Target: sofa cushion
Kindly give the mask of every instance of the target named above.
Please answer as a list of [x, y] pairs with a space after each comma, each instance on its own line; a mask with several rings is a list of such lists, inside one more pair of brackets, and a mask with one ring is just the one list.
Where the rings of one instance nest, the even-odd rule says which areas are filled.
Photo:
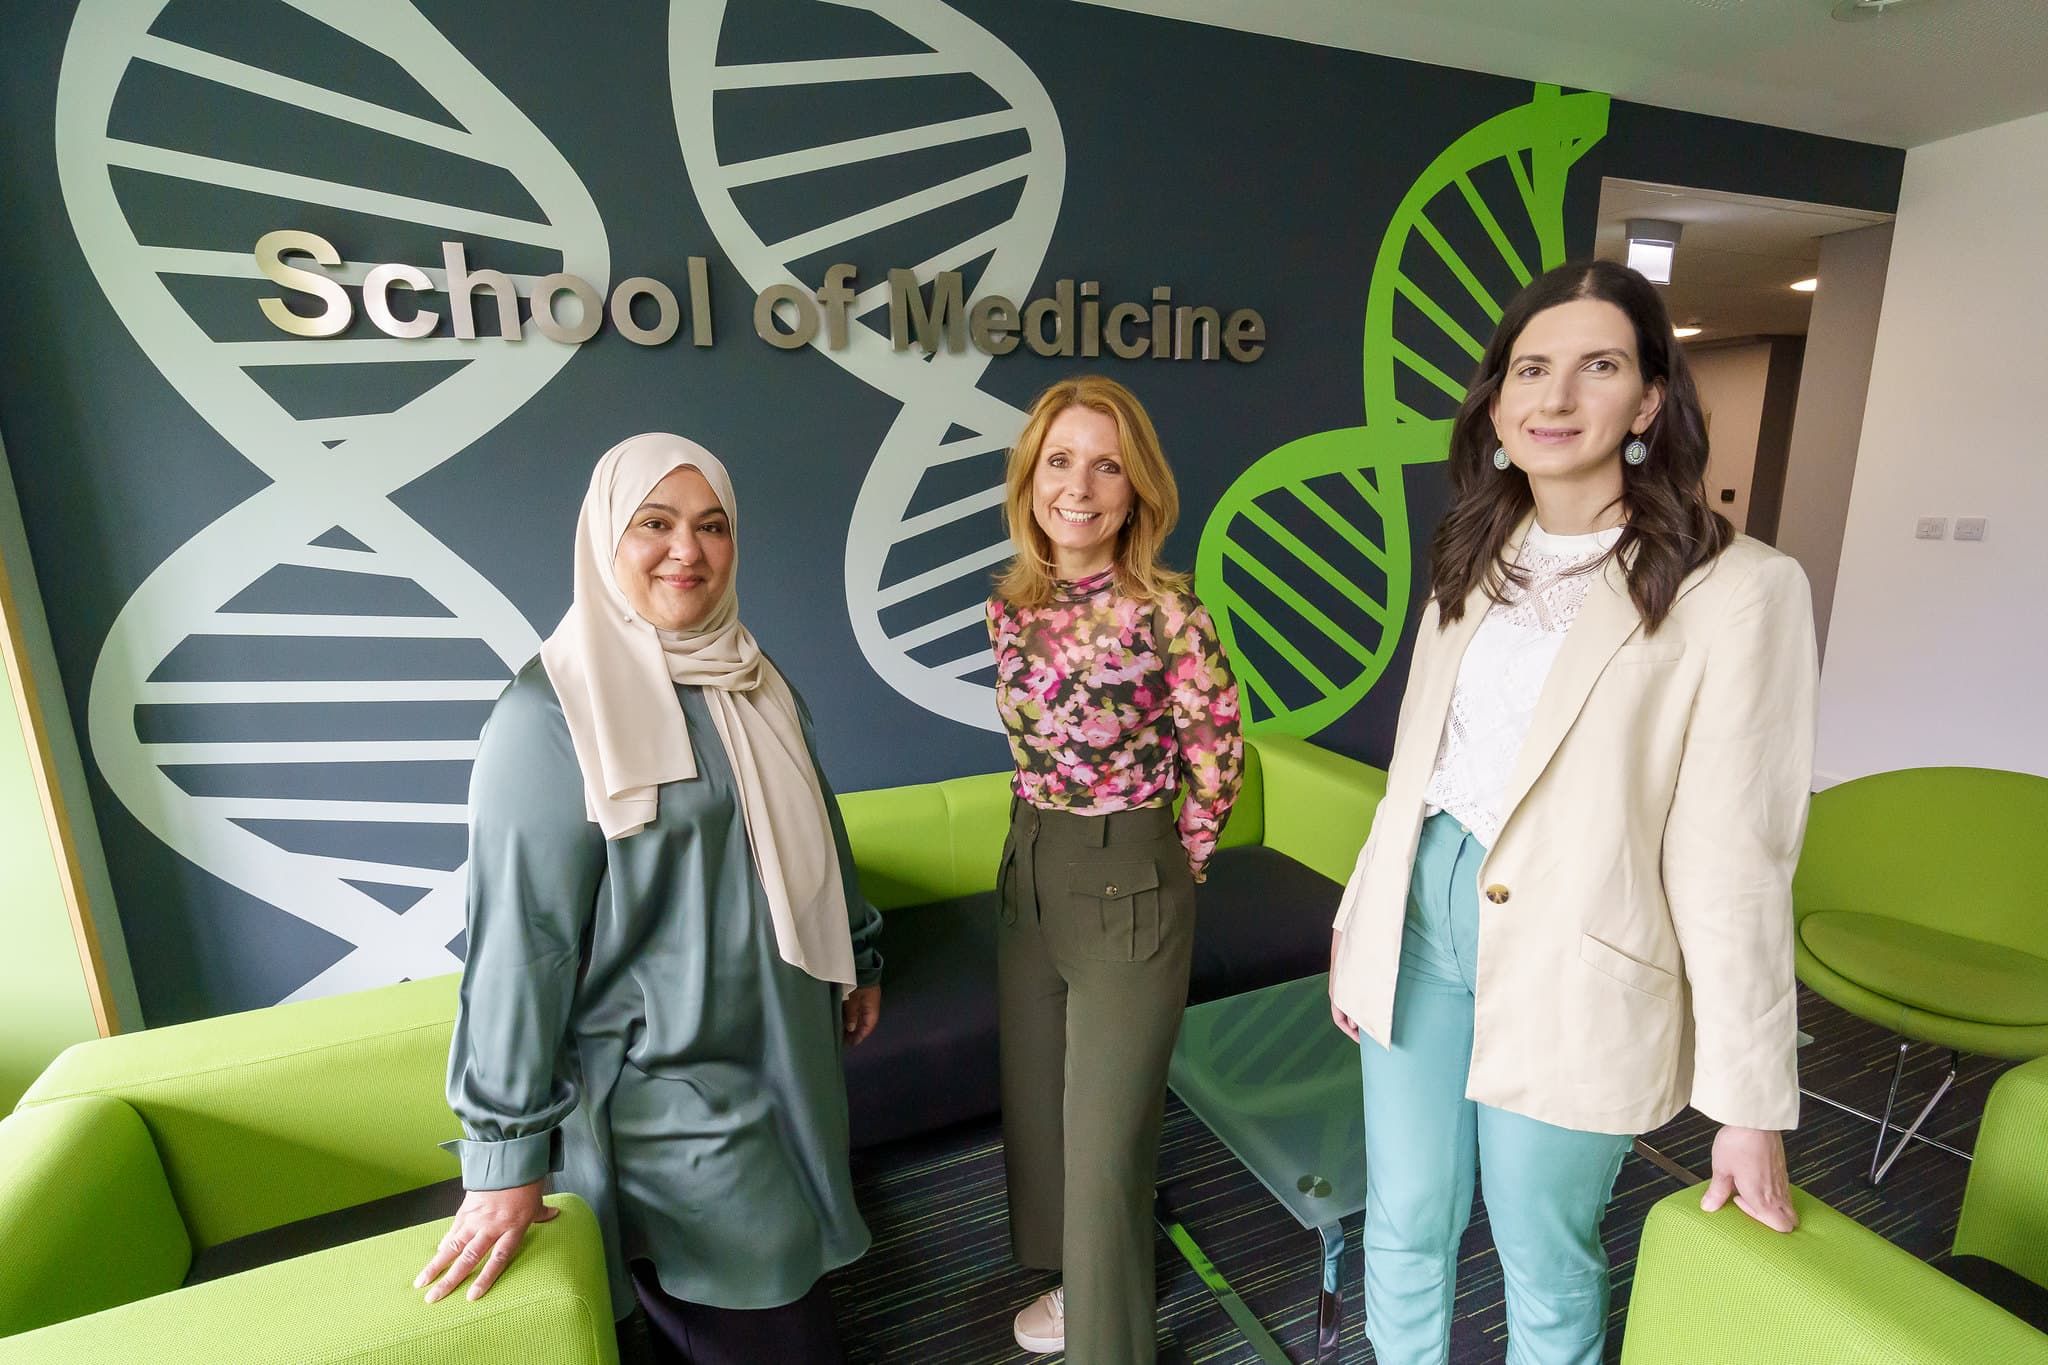
[[1343, 887], [1282, 854], [1261, 845], [1222, 849], [1211, 861], [1207, 880], [1197, 888], [1197, 929], [1189, 1003], [1199, 1003], [1326, 971], [1329, 966], [1330, 932]]
[[[864, 1147], [995, 1113], [999, 1108], [995, 946], [999, 898], [992, 891], [886, 914], [881, 942], [885, 962], [882, 1024], [868, 1040], [845, 1056], [853, 1145]], [[1245, 846], [1220, 850], [1196, 896], [1197, 924], [1189, 997], [1192, 1004], [1320, 972], [1328, 966], [1329, 930], [1342, 887], [1269, 848]]]
[[864, 1147], [996, 1112], [999, 1107], [995, 971], [996, 893], [990, 892], [886, 914], [880, 944], [884, 960], [882, 1018], [873, 1035], [844, 1055], [853, 1146]]

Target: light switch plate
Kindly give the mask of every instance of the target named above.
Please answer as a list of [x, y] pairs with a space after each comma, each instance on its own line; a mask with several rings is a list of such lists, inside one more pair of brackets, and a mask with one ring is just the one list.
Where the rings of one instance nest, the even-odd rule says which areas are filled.
[[1923, 540], [1940, 540], [1945, 538], [1947, 529], [1947, 519], [1943, 517], [1919, 517], [1916, 523], [1915, 538]]
[[1985, 541], [1988, 527], [1988, 519], [1984, 517], [1958, 517], [1955, 522], [1954, 539], [1958, 541]]

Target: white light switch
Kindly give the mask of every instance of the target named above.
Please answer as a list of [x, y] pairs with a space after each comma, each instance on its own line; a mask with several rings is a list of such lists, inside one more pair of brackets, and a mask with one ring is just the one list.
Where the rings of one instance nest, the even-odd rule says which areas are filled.
[[1940, 540], [1945, 538], [1947, 529], [1947, 519], [1943, 517], [1919, 517], [1916, 523], [1915, 538], [1923, 540]]
[[1958, 541], [1985, 541], [1988, 526], [1988, 519], [1983, 517], [1962, 517], [1956, 519], [1954, 539]]

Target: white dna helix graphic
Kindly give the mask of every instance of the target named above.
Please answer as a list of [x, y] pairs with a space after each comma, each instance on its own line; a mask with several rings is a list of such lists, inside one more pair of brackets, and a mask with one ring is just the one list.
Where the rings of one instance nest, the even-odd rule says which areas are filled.
[[[854, 262], [862, 272], [853, 317], [886, 319], [888, 266], [912, 268], [920, 281], [988, 259], [974, 291], [1025, 299], [1048, 247], [1065, 185], [1065, 148], [1050, 97], [1023, 61], [984, 30], [937, 0], [828, 0], [832, 6], [885, 20], [915, 50], [755, 62], [721, 63], [720, 30], [745, 7], [722, 0], [674, 0], [670, 13], [670, 69], [676, 124], [693, 191], [720, 245], [756, 293], [782, 283], [816, 291], [830, 262]], [[928, 710], [970, 726], [997, 730], [984, 611], [991, 570], [1011, 554], [1001, 521], [1002, 477], [999, 459], [1023, 424], [1023, 412], [976, 387], [989, 357], [973, 349], [926, 360], [920, 350], [892, 351], [885, 319], [880, 327], [850, 325], [846, 347], [829, 350], [824, 332], [811, 345], [836, 364], [904, 405], [875, 455], [852, 510], [845, 555], [845, 598], [853, 631], [869, 664], [894, 690]], [[999, 107], [737, 160], [720, 155], [739, 123], [771, 114], [778, 123], [826, 130], [870, 83], [906, 84], [921, 95], [962, 77], [977, 79]], [[821, 190], [814, 202], [824, 205], [804, 227], [763, 225], [765, 192], [830, 182], [845, 190], [848, 170], [868, 193], [858, 207]], [[889, 161], [943, 148], [961, 149], [975, 165], [899, 176]], [[1019, 186], [1014, 210], [995, 221], [956, 209], [1010, 186]]]
[[[152, 33], [165, 0], [83, 0], [66, 43], [55, 122], [63, 200], [90, 268], [136, 343], [193, 410], [272, 482], [179, 546], [134, 592], [111, 627], [91, 683], [88, 733], [100, 770], [124, 806], [173, 851], [241, 891], [355, 946], [293, 994], [305, 998], [453, 970], [464, 913], [460, 835], [452, 858], [394, 852], [466, 823], [463, 801], [443, 789], [430, 801], [406, 776], [430, 764], [466, 766], [476, 753], [477, 711], [448, 702], [488, 703], [539, 645], [532, 627], [493, 585], [395, 505], [390, 495], [471, 445], [537, 394], [575, 351], [543, 340], [219, 338], [173, 290], [256, 277], [249, 238], [193, 246], [138, 227], [119, 190], [140, 176], [222, 210], [190, 216], [212, 224], [256, 194], [322, 208], [326, 221], [419, 225], [446, 236], [516, 243], [607, 289], [610, 249], [595, 204], [558, 150], [406, 0], [281, 0], [259, 13], [284, 28], [269, 51], [316, 31], [337, 38], [332, 69], [379, 53], [403, 71], [450, 121], [412, 114]], [[256, 96], [287, 117], [319, 116], [398, 155], [430, 147], [510, 177], [539, 210], [539, 218], [464, 208], [446, 176], [420, 176], [402, 192], [215, 156], [204, 146], [113, 136], [108, 129], [124, 84], [168, 73], [223, 109], [247, 110]], [[310, 373], [357, 366], [346, 378], [385, 396], [377, 410], [298, 418], [252, 374]], [[413, 613], [344, 613], [331, 604], [368, 584], [421, 599]], [[358, 179], [389, 183], [391, 168], [372, 157]], [[440, 376], [420, 392], [421, 360]], [[360, 285], [363, 266], [333, 276]]]

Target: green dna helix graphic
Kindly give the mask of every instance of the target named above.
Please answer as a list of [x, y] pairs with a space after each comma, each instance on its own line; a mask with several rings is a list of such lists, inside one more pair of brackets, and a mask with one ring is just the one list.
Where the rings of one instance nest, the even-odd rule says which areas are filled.
[[1538, 85], [1533, 99], [1469, 130], [1435, 158], [1405, 194], [1383, 236], [1368, 287], [1362, 355], [1365, 424], [1293, 439], [1257, 460], [1232, 483], [1204, 525], [1196, 558], [1195, 587], [1214, 615], [1240, 682], [1246, 723], [1269, 733], [1311, 736], [1350, 710], [1376, 686], [1398, 644], [1409, 607], [1414, 570], [1404, 469], [1446, 459], [1452, 417], [1466, 390], [1458, 376], [1477, 363], [1505, 302], [1532, 277], [1566, 260], [1563, 208], [1568, 171], [1607, 131], [1609, 97]]

